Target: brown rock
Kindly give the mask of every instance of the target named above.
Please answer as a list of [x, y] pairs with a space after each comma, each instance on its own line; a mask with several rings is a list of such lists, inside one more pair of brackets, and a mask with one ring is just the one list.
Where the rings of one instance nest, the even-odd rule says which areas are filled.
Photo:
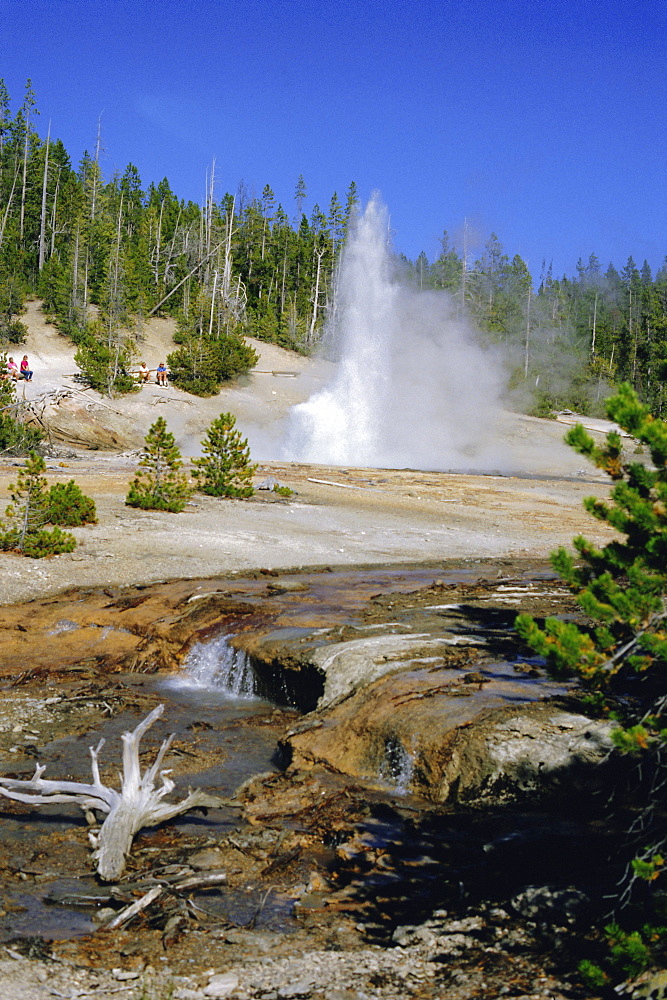
[[124, 450], [141, 446], [143, 442], [143, 435], [137, 427], [136, 423], [119, 411], [103, 404], [69, 397], [61, 397], [47, 404], [41, 413], [39, 421], [35, 418], [32, 422], [47, 429], [53, 438], [76, 447], [98, 450]]
[[[594, 722], [583, 715], [566, 712], [549, 702], [522, 700], [516, 682], [489, 679], [475, 691], [457, 671], [438, 671], [436, 684], [427, 672], [410, 670], [383, 677], [332, 708], [315, 716], [323, 725], [303, 728], [287, 737], [294, 768], [322, 765], [361, 779], [421, 795], [436, 802], [497, 803], [561, 793], [576, 785], [593, 787], [603, 779], [599, 764], [607, 758], [611, 749], [610, 724]], [[548, 694], [550, 683], [545, 681], [543, 696]]]

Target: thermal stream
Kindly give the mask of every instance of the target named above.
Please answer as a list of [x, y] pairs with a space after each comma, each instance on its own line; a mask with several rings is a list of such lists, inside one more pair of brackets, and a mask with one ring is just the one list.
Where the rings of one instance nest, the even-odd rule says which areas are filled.
[[222, 635], [206, 643], [197, 643], [193, 645], [183, 665], [182, 673], [170, 679], [170, 687], [214, 691], [236, 699], [252, 699], [255, 695], [255, 676], [245, 653], [230, 646], [227, 635]]

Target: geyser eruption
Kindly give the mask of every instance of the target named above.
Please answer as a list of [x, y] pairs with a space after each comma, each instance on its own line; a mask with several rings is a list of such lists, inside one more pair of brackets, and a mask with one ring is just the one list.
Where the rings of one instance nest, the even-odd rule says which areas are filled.
[[343, 251], [335, 300], [325, 340], [332, 346], [338, 365], [329, 385], [292, 409], [284, 457], [295, 460], [338, 465], [458, 470], [497, 466], [498, 456], [490, 441], [498, 414], [502, 369], [499, 358], [477, 344], [473, 333], [456, 314], [456, 305], [446, 292], [421, 291], [401, 281], [389, 246], [389, 213], [376, 195], [354, 225]]

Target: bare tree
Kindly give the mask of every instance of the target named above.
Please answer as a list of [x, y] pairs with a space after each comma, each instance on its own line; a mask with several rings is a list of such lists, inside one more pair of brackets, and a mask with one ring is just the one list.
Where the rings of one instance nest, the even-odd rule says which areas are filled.
[[[224, 800], [199, 790], [192, 791], [179, 803], [166, 803], [162, 801], [174, 788], [174, 782], [168, 777], [169, 771], [160, 769], [173, 740], [173, 735], [163, 742], [154, 762], [142, 775], [139, 757], [139, 744], [143, 735], [163, 713], [164, 705], [159, 705], [131, 732], [122, 733], [123, 769], [120, 792], [101, 783], [98, 756], [104, 744], [102, 739], [96, 748], [90, 747], [92, 783], [88, 784], [68, 780], [56, 781], [42, 778], [46, 766], [37, 764], [32, 779], [0, 778], [0, 794], [14, 800], [37, 806], [52, 803], [74, 803], [82, 809], [91, 823], [95, 822], [95, 813], [104, 813], [106, 817], [97, 834], [91, 836], [97, 871], [102, 879], [110, 882], [120, 878], [135, 834], [143, 827], [166, 821], [194, 808], [216, 807], [225, 804]], [[158, 777], [163, 783], [156, 787]]]
[[19, 168], [18, 163], [15, 168], [14, 176], [11, 190], [10, 192], [0, 228], [0, 247], [2, 244], [5, 230], [9, 215], [17, 180], [18, 178]]
[[43, 269], [45, 258], [46, 219], [47, 186], [48, 180], [49, 158], [50, 136], [50, 121], [49, 123], [45, 151], [45, 156], [43, 176], [39, 244], [39, 272]]
[[53, 256], [55, 249], [56, 227], [57, 217], [57, 206], [60, 183], [61, 167], [59, 164], [57, 174], [53, 201], [51, 221], [51, 233], [50, 256]]
[[25, 212], [25, 205], [27, 185], [27, 168], [30, 139], [30, 115], [33, 110], [37, 115], [39, 112], [35, 110], [35, 98], [32, 88], [30, 79], [28, 79], [26, 85], [26, 92], [22, 108], [24, 115], [25, 129], [22, 184], [20, 214], [20, 238], [23, 239], [24, 232]]
[[101, 149], [101, 121], [102, 113], [99, 114], [98, 121], [97, 136], [96, 141], [94, 162], [95, 166], [93, 173], [93, 181], [91, 197], [91, 213], [90, 215], [91, 221], [94, 221], [96, 212], [97, 200], [97, 192], [99, 181], [100, 171], [99, 164]]
[[318, 311], [320, 290], [321, 270], [322, 258], [326, 251], [326, 246], [318, 249], [314, 246], [314, 253], [317, 259], [315, 279], [312, 298], [313, 308], [308, 338], [309, 345], [313, 344], [315, 337], [315, 328], [318, 315]]

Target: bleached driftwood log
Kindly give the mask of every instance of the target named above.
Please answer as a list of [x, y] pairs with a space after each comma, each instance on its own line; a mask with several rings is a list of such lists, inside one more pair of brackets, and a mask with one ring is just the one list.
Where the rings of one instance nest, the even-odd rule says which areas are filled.
[[[170, 736], [163, 743], [152, 766], [142, 775], [139, 759], [139, 744], [142, 736], [163, 712], [165, 705], [159, 705], [131, 732], [123, 732], [123, 769], [120, 792], [101, 783], [97, 756], [105, 743], [102, 739], [96, 748], [90, 747], [92, 784], [69, 781], [57, 781], [42, 778], [46, 766], [38, 764], [31, 780], [0, 778], [0, 794], [18, 801], [36, 805], [58, 802], [70, 802], [79, 805], [90, 819], [96, 811], [107, 814], [97, 834], [90, 833], [98, 875], [106, 881], [115, 881], [121, 876], [134, 835], [142, 828], [168, 820], [193, 808], [222, 806], [230, 803], [200, 790], [193, 790], [179, 803], [167, 803], [162, 801], [175, 787], [166, 770], [159, 770], [174, 737]], [[157, 788], [155, 783], [158, 776], [162, 783]]]

